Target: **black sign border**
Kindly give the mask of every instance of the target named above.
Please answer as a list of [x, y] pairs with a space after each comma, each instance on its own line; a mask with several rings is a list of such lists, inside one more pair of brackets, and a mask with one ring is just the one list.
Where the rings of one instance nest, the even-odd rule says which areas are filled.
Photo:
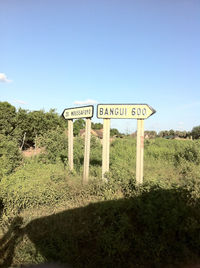
[[[83, 106], [68, 108], [64, 109], [63, 114], [62, 112], [62, 117], [66, 120], [70, 120], [84, 118], [92, 118], [94, 115], [94, 106], [92, 105], [86, 105], [88, 106]], [[79, 109], [84, 108], [90, 108], [88, 107], [92, 107], [92, 116], [88, 117], [71, 118], [67, 119], [64, 117], [64, 112], [67, 110], [77, 109], [81, 108]]]
[[[111, 103], [107, 104], [97, 104], [97, 108], [96, 115], [98, 119], [105, 119], [101, 117], [98, 117], [98, 106], [101, 105], [147, 105], [152, 111], [152, 113], [149, 117], [145, 118], [146, 119], [147, 119], [151, 116], [156, 113], [156, 110], [149, 105], [145, 103], [133, 103], [129, 104], [131, 103], [125, 103], [127, 104], [121, 103], [122, 104], [118, 103]], [[104, 118], [107, 119], [119, 119], [117, 120], [122, 119], [120, 120], [125, 119], [138, 119], [136, 118]], [[140, 119], [143, 120], [144, 120], [144, 119]], [[138, 120], [140, 120], [139, 118]]]

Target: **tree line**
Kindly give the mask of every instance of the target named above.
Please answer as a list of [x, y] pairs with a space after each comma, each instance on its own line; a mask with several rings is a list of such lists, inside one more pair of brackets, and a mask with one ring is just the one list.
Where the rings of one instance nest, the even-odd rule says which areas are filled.
[[173, 130], [174, 129], [161, 131], [158, 133], [158, 137], [170, 137], [170, 136], [172, 137], [187, 138], [199, 139], [200, 137], [200, 126], [195, 126], [197, 127], [193, 127], [193, 128], [191, 131], [187, 131]]
[[[6, 137], [11, 138], [17, 142], [18, 146], [23, 149], [36, 146], [36, 140], [38, 136], [42, 136], [48, 131], [59, 129], [59, 130], [64, 131], [67, 127], [67, 121], [63, 119], [63, 117], [56, 113], [55, 109], [50, 109], [50, 111], [46, 112], [43, 110], [35, 111], [31, 111], [20, 108], [17, 110], [14, 106], [7, 102], [0, 102], [0, 134]], [[149, 138], [161, 137], [174, 136], [182, 138], [192, 137], [194, 139], [200, 138], [200, 126], [196, 126], [190, 131], [167, 130], [161, 131], [158, 133], [155, 131], [145, 131], [145, 135], [148, 135]], [[81, 129], [85, 128], [85, 120], [79, 119], [74, 121], [74, 136], [79, 135]], [[103, 124], [99, 123], [92, 123], [92, 129], [98, 130], [103, 128]], [[111, 128], [111, 136], [122, 136], [122, 134], [115, 128]]]
[[[49, 131], [57, 130], [64, 131], [67, 127], [67, 121], [53, 109], [49, 109], [51, 110], [47, 112], [43, 111], [45, 110], [31, 111], [20, 108], [17, 110], [14, 106], [7, 102], [0, 102], [0, 135], [15, 140], [19, 148], [24, 149], [37, 146], [36, 141], [38, 136], [42, 136]], [[73, 127], [74, 135], [75, 136], [79, 135], [81, 129], [85, 129], [85, 120], [79, 119], [74, 121]], [[103, 124], [99, 123], [92, 123], [92, 129], [98, 130], [103, 128]], [[114, 127], [111, 131], [111, 136], [120, 135], [119, 131]]]
[[[63, 162], [67, 159], [67, 121], [53, 109], [47, 112], [43, 110], [33, 111], [26, 110], [21, 108], [17, 109], [8, 102], [0, 102], [0, 181], [3, 176], [12, 173], [20, 164], [22, 160], [22, 155], [20, 151], [25, 150], [31, 147], [37, 148], [38, 147], [45, 148], [47, 157], [53, 161], [56, 161], [56, 157], [59, 155]], [[191, 132], [168, 130], [159, 132], [158, 134], [154, 131], [145, 131], [145, 135], [148, 135], [148, 138], [165, 137], [175, 135], [182, 138], [192, 136], [193, 139], [200, 139], [200, 126], [198, 126], [193, 128]], [[79, 119], [74, 121], [74, 136], [79, 136], [80, 130], [85, 128], [85, 120]], [[115, 127], [110, 132], [111, 137], [115, 136], [121, 137], [125, 134], [121, 134]], [[103, 125], [100, 123], [92, 123], [92, 129], [97, 130], [102, 129]], [[80, 139], [76, 142], [81, 143]], [[132, 136], [136, 136], [136, 132]]]
[[16, 141], [18, 145], [21, 149], [30, 147], [35, 146], [35, 139], [39, 136], [45, 134], [49, 130], [57, 129], [60, 128], [64, 130], [67, 126], [65, 120], [56, 113], [54, 109], [51, 109], [48, 113], [43, 110], [35, 111], [30, 111], [20, 108], [18, 110], [13, 106], [7, 102], [0, 102], [0, 134], [5, 135], [3, 136], [9, 137]]

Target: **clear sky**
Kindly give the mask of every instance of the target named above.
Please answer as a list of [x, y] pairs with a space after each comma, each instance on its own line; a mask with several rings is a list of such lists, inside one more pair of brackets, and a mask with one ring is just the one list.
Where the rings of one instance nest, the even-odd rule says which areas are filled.
[[[16, 106], [30, 110], [34, 110], [55, 108], [59, 114], [66, 108], [79, 106], [76, 102], [86, 104], [87, 100], [91, 100], [95, 103], [148, 103], [158, 112], [145, 121], [145, 129], [158, 131], [166, 129], [185, 130], [190, 130], [195, 126], [200, 125], [200, 0], [54, 0], [0, 0], [0, 101], [7, 101]], [[120, 131], [129, 132], [136, 131], [136, 120], [111, 120], [111, 127], [117, 127]], [[93, 122], [101, 122], [94, 115]]]

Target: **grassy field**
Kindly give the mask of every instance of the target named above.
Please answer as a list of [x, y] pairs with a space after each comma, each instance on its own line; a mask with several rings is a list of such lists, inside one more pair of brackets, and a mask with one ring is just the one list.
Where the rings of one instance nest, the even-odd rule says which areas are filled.
[[51, 140], [46, 140], [46, 152], [32, 158], [27, 158], [10, 174], [3, 177], [0, 183], [0, 202], [1, 207], [0, 232], [0, 267], [7, 267], [50, 262], [60, 263], [74, 267], [182, 267], [187, 264], [198, 263], [200, 254], [200, 142], [188, 140], [167, 140], [159, 138], [145, 141], [144, 168], [144, 183], [141, 187], [135, 185], [136, 140], [128, 137], [123, 139], [117, 139], [111, 144], [110, 157], [110, 171], [107, 175], [108, 183], [103, 183], [101, 179], [101, 156], [102, 150], [100, 142], [93, 138], [91, 142], [90, 179], [89, 185], [82, 185], [83, 159], [83, 141], [79, 138], [75, 139], [74, 158], [75, 170], [71, 173], [67, 166], [66, 153], [52, 145]]

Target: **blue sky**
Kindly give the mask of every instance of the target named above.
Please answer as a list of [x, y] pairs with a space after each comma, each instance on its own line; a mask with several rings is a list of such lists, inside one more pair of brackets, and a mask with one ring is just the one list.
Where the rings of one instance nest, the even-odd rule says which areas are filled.
[[[0, 49], [0, 101], [7, 101], [16, 106], [31, 110], [56, 108], [57, 112], [61, 113], [66, 108], [77, 106], [77, 102], [85, 104], [89, 99], [97, 103], [148, 103], [158, 112], [145, 121], [145, 129], [160, 131], [166, 129], [191, 130], [193, 126], [200, 125], [200, 0], [194, 0], [72, 0], [0, 0], [0, 32], [1, 36]], [[117, 127], [120, 131], [131, 132], [136, 130], [136, 120], [111, 120], [111, 127]], [[93, 121], [100, 122], [95, 115]]]

